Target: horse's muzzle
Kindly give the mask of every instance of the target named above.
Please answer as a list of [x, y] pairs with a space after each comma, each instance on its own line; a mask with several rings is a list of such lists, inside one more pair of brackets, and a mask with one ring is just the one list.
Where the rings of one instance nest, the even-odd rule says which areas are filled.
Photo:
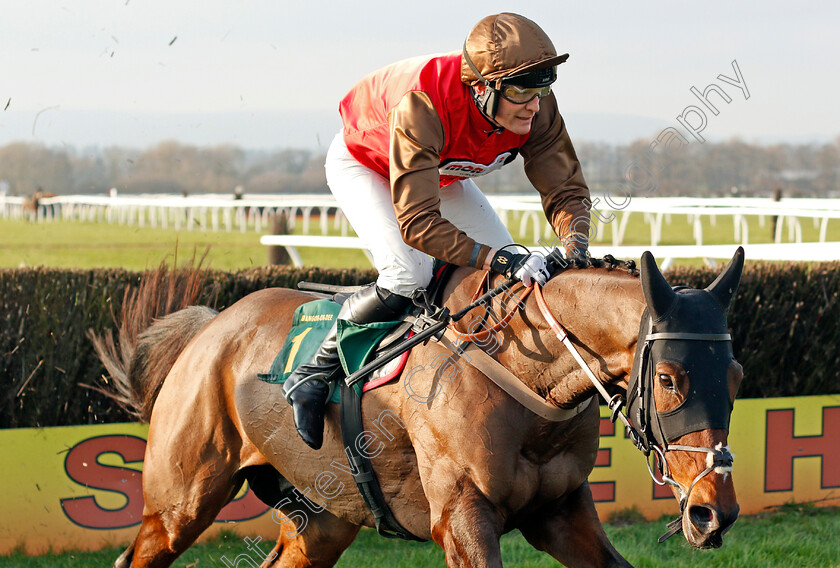
[[723, 535], [730, 529], [737, 519], [739, 514], [739, 506], [735, 505], [733, 509], [725, 512], [712, 505], [706, 504], [694, 504], [688, 507], [683, 517], [683, 527], [686, 540], [693, 546], [700, 549], [719, 548], [723, 543]]

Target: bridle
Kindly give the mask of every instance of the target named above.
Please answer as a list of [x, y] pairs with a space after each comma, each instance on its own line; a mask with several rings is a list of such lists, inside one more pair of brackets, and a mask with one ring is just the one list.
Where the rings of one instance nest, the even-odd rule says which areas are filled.
[[[647, 307], [642, 317], [634, 362], [627, 393], [628, 397], [628, 408], [632, 408], [637, 403], [633, 421], [638, 425], [634, 442], [647, 458], [646, 463], [651, 479], [658, 485], [670, 485], [678, 490], [680, 511], [683, 512], [692, 491], [699, 481], [714, 471], [731, 473], [734, 457], [728, 448], [719, 444], [714, 448], [674, 444], [670, 444], [668, 440], [678, 436], [668, 436], [660, 421], [660, 417], [653, 402], [654, 365], [651, 364], [651, 353], [655, 341], [692, 341], [709, 343], [720, 342], [731, 342], [731, 335], [727, 333], [659, 332], [654, 332], [652, 323]], [[669, 451], [679, 451], [705, 453], [712, 458], [707, 460], [707, 467], [695, 477], [687, 488], [671, 477], [665, 454]], [[681, 530], [681, 523], [673, 522], [668, 525], [669, 531], [660, 538], [660, 543]], [[659, 474], [658, 480], [651, 463], [651, 454]], [[678, 291], [684, 287], [675, 287], [674, 292]], [[654, 419], [657, 427], [653, 429]]]
[[[680, 511], [683, 512], [693, 489], [699, 481], [715, 470], [730, 472], [734, 458], [728, 448], [720, 445], [716, 448], [671, 444], [667, 443], [667, 437], [656, 436], [650, 426], [654, 418], [658, 420], [658, 414], [652, 402], [652, 387], [653, 367], [650, 363], [651, 347], [655, 341], [680, 340], [712, 342], [731, 341], [731, 334], [716, 334], [681, 332], [669, 332], [653, 333], [649, 318], [644, 318], [637, 345], [637, 355], [631, 375], [630, 385], [636, 384], [636, 389], [627, 388], [631, 403], [637, 396], [641, 402], [637, 415], [638, 427], [620, 410], [626, 403], [620, 394], [610, 395], [582, 358], [565, 330], [550, 311], [540, 287], [535, 284], [534, 292], [541, 314], [557, 337], [562, 342], [611, 410], [611, 422], [620, 419], [628, 436], [636, 447], [646, 456], [646, 463], [650, 476], [657, 485], [667, 484], [675, 487], [679, 494]], [[665, 454], [670, 451], [700, 452], [712, 456], [711, 463], [707, 463], [707, 468], [696, 476], [689, 486], [685, 487], [671, 476]], [[681, 517], [668, 525], [669, 531], [658, 540], [662, 542], [682, 530]], [[652, 456], [659, 474], [658, 480], [651, 463]], [[649, 325], [644, 327], [645, 319]]]

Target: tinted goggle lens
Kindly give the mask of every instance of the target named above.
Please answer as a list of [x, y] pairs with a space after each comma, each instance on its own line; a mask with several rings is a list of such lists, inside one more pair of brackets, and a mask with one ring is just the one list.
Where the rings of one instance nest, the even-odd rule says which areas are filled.
[[523, 87], [511, 84], [502, 84], [500, 91], [503, 97], [511, 102], [518, 104], [523, 104], [531, 101], [536, 97], [544, 98], [551, 93], [551, 85], [547, 85], [543, 87]]

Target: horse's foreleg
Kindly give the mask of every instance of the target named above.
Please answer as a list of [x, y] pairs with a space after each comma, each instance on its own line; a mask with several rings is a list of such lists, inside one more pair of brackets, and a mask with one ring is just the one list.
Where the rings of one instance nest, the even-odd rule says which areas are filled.
[[502, 567], [499, 539], [502, 532], [502, 517], [493, 505], [471, 480], [462, 479], [457, 482], [450, 499], [444, 506], [437, 521], [432, 528], [433, 539], [444, 549], [447, 567], [454, 568]]
[[615, 549], [609, 541], [598, 518], [591, 492], [588, 483], [584, 483], [564, 500], [549, 507], [544, 515], [536, 514], [518, 527], [525, 538], [536, 548], [546, 552], [568, 567], [627, 567], [631, 566]]
[[343, 552], [352, 544], [361, 527], [347, 522], [324, 510], [316, 514], [310, 510], [304, 511], [299, 510], [292, 516], [299, 521], [305, 518], [305, 526], [300, 523], [297, 529], [288, 529], [293, 525], [284, 521], [281, 525], [281, 533], [273, 550], [261, 565], [261, 568], [328, 568], [334, 566]]

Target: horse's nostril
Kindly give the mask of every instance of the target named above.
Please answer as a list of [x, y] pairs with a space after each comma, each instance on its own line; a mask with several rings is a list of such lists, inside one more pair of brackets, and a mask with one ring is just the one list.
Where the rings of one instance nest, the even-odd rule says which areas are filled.
[[689, 518], [691, 522], [699, 531], [704, 532], [714, 528], [715, 514], [713, 510], [706, 506], [698, 505], [694, 505], [689, 508]]

